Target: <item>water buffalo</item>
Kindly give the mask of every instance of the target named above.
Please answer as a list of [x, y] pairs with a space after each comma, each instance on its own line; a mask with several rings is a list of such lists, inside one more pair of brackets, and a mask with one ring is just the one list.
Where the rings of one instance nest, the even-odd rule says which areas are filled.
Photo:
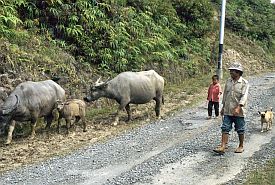
[[116, 125], [119, 121], [119, 113], [125, 108], [127, 112], [128, 116], [128, 122], [131, 118], [130, 108], [129, 103], [136, 104], [144, 104], [148, 102], [152, 99], [156, 101], [155, 111], [158, 118], [160, 116], [160, 112], [161, 102], [163, 103], [163, 98], [164, 80], [162, 76], [161, 76], [153, 70], [148, 71], [134, 72], [125, 72], [121, 73], [111, 80], [106, 82], [99, 82], [99, 78], [93, 86], [92, 85], [88, 94], [84, 99], [84, 100], [88, 102], [96, 100], [100, 98], [100, 97], [104, 97], [115, 100], [119, 103], [119, 107], [113, 124]]
[[6, 144], [10, 144], [12, 137], [12, 133], [14, 129], [15, 125], [15, 121], [31, 121], [31, 138], [34, 138], [35, 134], [35, 128], [38, 117], [44, 117], [44, 119], [47, 123], [46, 128], [49, 128], [53, 119], [52, 111], [57, 99], [65, 101], [65, 93], [64, 89], [52, 80], [47, 80], [45, 81], [35, 82], [29, 81], [21, 83], [17, 86], [7, 98], [1, 108], [0, 113], [0, 129], [2, 133], [6, 126], [9, 126], [8, 136], [7, 139]]
[[58, 134], [60, 131], [60, 122], [62, 118], [64, 118], [66, 122], [67, 132], [67, 134], [69, 134], [69, 130], [72, 125], [72, 119], [75, 119], [74, 123], [78, 123], [81, 118], [83, 125], [83, 132], [86, 132], [87, 130], [86, 125], [86, 121], [85, 117], [86, 113], [86, 105], [84, 101], [79, 99], [69, 99], [71, 100], [66, 100], [65, 102], [58, 100], [57, 101], [55, 105], [55, 107], [53, 111], [58, 111], [58, 119], [57, 117], [58, 123]]

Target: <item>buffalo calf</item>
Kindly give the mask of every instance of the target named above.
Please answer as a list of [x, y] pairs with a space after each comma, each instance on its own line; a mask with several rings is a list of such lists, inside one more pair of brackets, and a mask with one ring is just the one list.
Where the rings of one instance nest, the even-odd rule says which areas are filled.
[[53, 111], [54, 115], [55, 110], [57, 110], [59, 115], [58, 116], [58, 124], [57, 128], [59, 133], [60, 131], [60, 122], [62, 118], [64, 118], [66, 122], [67, 134], [69, 133], [69, 130], [72, 125], [71, 123], [73, 118], [74, 120], [75, 118], [75, 123], [79, 122], [80, 118], [82, 120], [83, 126], [83, 132], [85, 132], [87, 131], [86, 126], [85, 113], [86, 115], [86, 105], [84, 101], [77, 99], [72, 99], [64, 102], [58, 100], [56, 103], [55, 108]]

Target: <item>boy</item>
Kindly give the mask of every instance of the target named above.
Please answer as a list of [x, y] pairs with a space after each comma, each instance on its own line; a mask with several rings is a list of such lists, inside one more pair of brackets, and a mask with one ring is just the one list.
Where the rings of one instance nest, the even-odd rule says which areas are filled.
[[208, 94], [207, 98], [208, 102], [208, 118], [206, 119], [211, 119], [212, 117], [212, 109], [214, 105], [214, 107], [216, 119], [219, 115], [219, 105], [220, 95], [222, 94], [222, 90], [220, 85], [219, 83], [219, 79], [218, 75], [213, 75], [212, 78], [212, 83], [209, 87], [208, 90]]

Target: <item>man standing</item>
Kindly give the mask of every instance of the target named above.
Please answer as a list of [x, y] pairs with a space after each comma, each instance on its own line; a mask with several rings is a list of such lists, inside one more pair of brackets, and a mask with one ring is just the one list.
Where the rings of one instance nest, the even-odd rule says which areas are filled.
[[231, 78], [227, 80], [226, 84], [225, 84], [222, 103], [221, 116], [223, 116], [223, 120], [221, 128], [222, 132], [222, 143], [220, 147], [214, 149], [214, 152], [221, 154], [225, 153], [225, 148], [228, 141], [229, 133], [232, 129], [232, 124], [234, 123], [235, 130], [238, 134], [239, 140], [239, 146], [236, 148], [235, 153], [241, 153], [244, 151], [243, 147], [245, 127], [245, 122], [244, 118], [246, 113], [247, 100], [248, 96], [248, 90], [249, 88], [248, 81], [242, 77], [243, 72], [243, 68], [241, 64], [235, 61], [229, 68]]

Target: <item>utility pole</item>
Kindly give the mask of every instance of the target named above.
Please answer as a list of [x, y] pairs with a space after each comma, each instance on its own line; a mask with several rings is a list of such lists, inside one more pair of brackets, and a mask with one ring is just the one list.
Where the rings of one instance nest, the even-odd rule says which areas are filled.
[[221, 80], [223, 76], [222, 67], [222, 60], [223, 48], [224, 32], [225, 18], [225, 14], [226, 0], [222, 0], [221, 14], [220, 21], [220, 33], [219, 50], [218, 60], [217, 75], [218, 75]]

